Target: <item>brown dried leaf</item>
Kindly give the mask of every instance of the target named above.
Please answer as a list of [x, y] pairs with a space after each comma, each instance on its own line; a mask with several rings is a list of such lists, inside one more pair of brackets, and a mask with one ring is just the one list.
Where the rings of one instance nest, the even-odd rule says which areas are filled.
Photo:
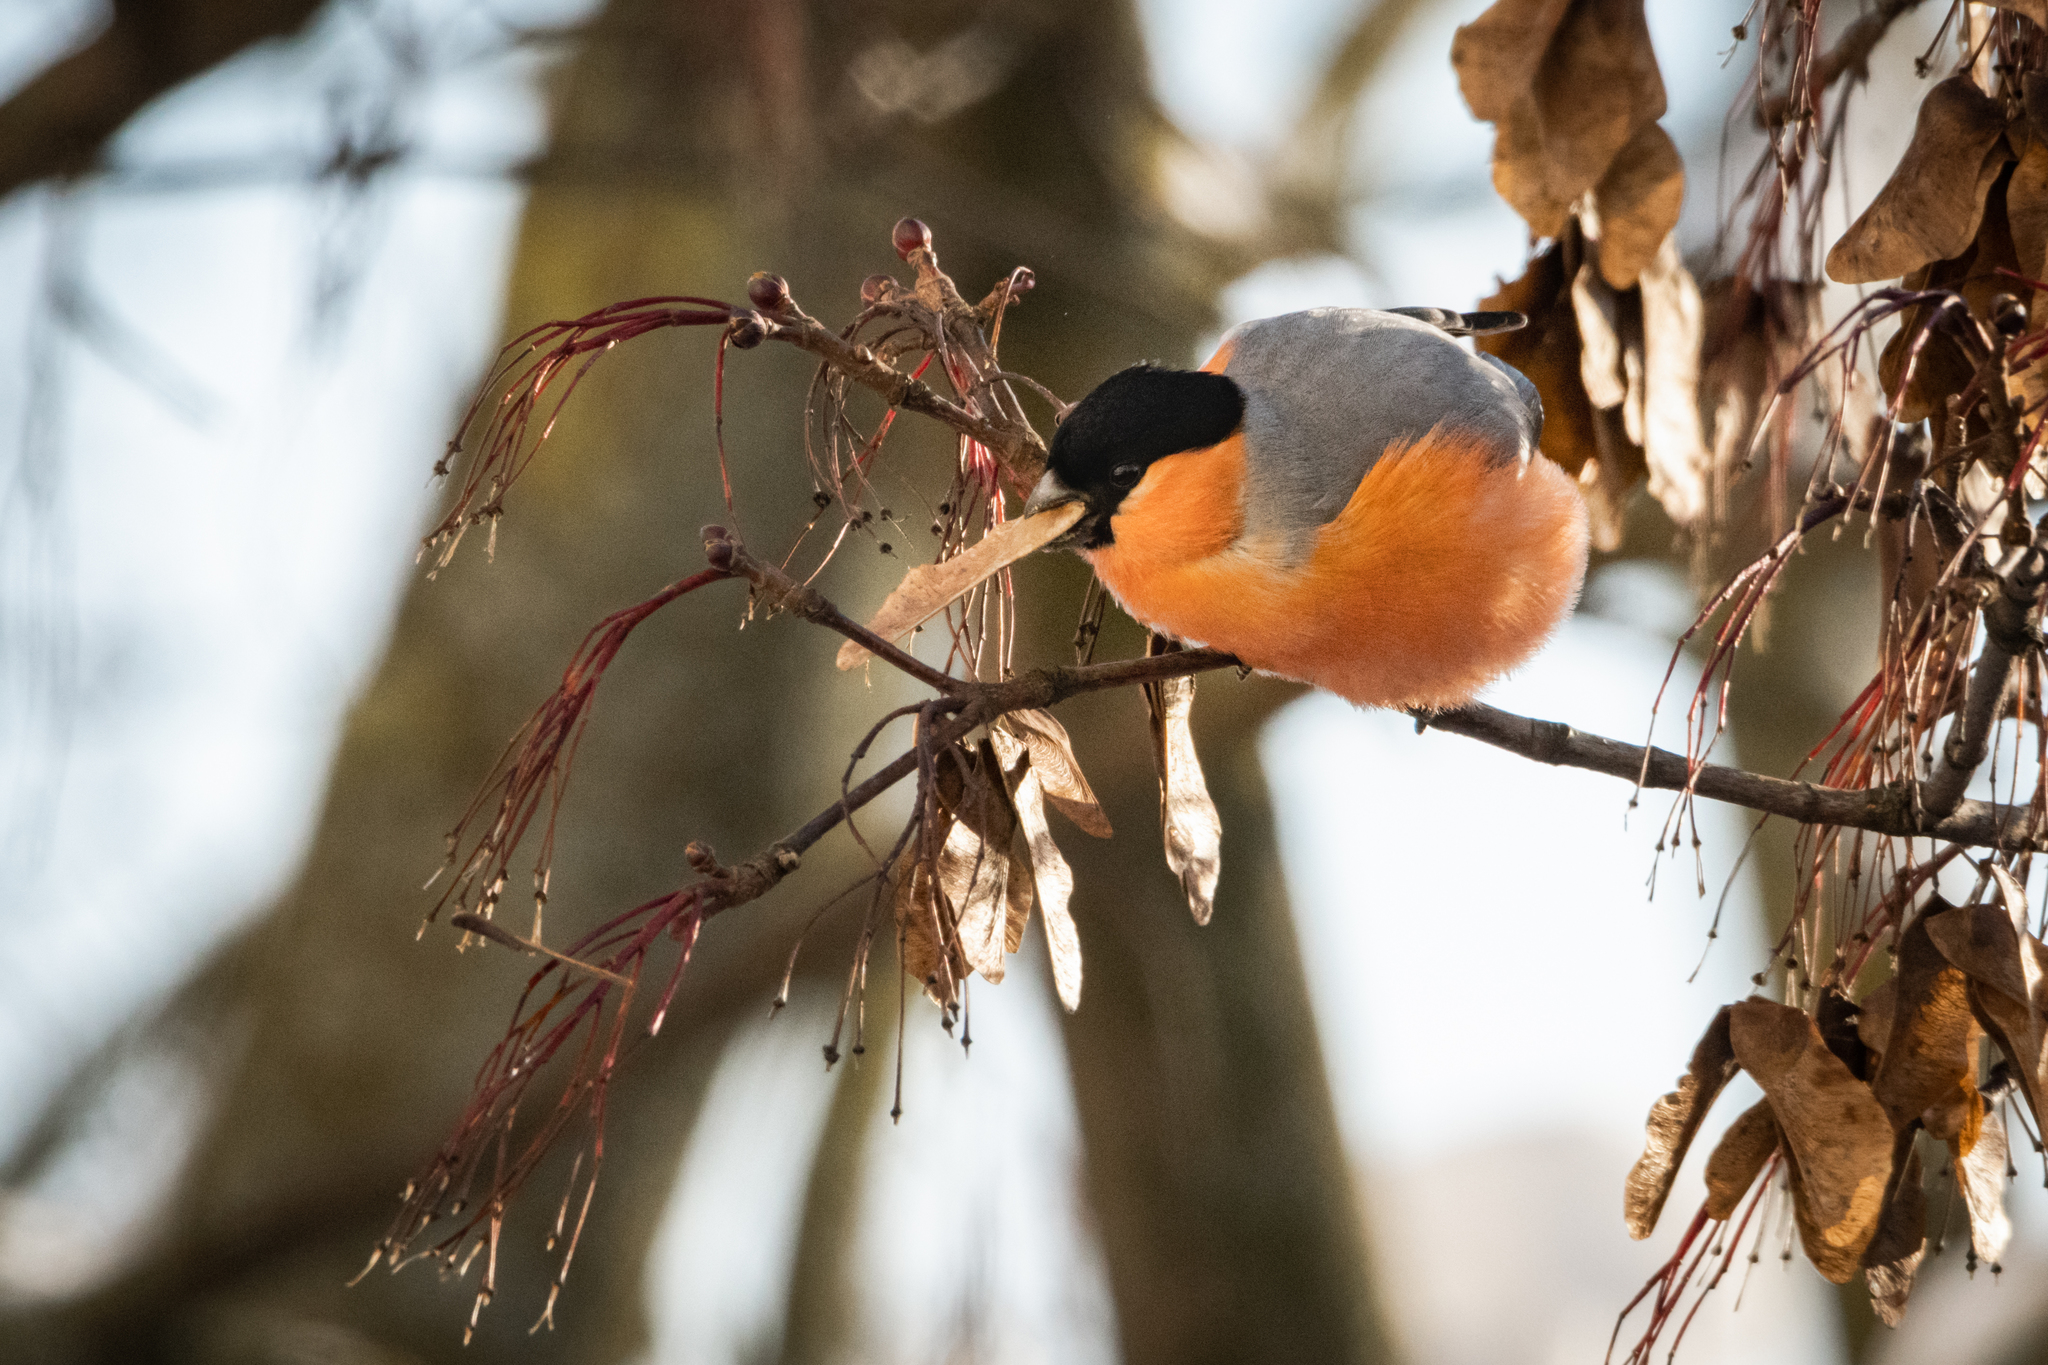
[[[1581, 493], [1587, 499], [1592, 544], [1606, 551], [1620, 546], [1626, 500], [1647, 470], [1640, 444], [1628, 433], [1632, 376], [1635, 396], [1641, 398], [1641, 352], [1634, 350], [1634, 376], [1630, 372], [1630, 349], [1624, 344], [1623, 329], [1639, 330], [1639, 296], [1616, 294], [1601, 277], [1593, 259], [1598, 246], [1588, 242], [1585, 257], [1573, 278], [1569, 293], [1580, 344], [1578, 378], [1589, 406], [1594, 452], [1579, 471]], [[1640, 432], [1640, 406], [1636, 407], [1636, 426]]]
[[[1082, 983], [1082, 963], [1077, 934], [1069, 908], [1074, 882], [1072, 873], [1052, 836], [1045, 815], [1041, 777], [1025, 742], [997, 729], [991, 735], [1001, 757], [1028, 855], [1028, 861], [1044, 923], [1054, 985], [1063, 1005], [1070, 1013], [1079, 1007]], [[1011, 952], [1021, 947], [1024, 922], [1013, 914]], [[1019, 901], [1013, 890], [1012, 910]]]
[[1013, 954], [1021, 949], [1034, 903], [1035, 889], [1034, 866], [1029, 856], [1013, 856], [1009, 862], [1009, 878], [1006, 896], [1006, 925], [1004, 939], [1005, 952]]
[[1914, 1278], [1925, 1251], [1925, 1200], [1922, 1169], [1911, 1130], [1896, 1135], [1893, 1158], [1893, 1172], [1876, 1234], [1864, 1255], [1866, 1282], [1876, 1316], [1888, 1327], [1895, 1327], [1902, 1318]]
[[[1179, 879], [1196, 923], [1205, 925], [1211, 917], [1220, 869], [1221, 819], [1210, 794], [1193, 744], [1190, 719], [1195, 687], [1193, 677], [1180, 677], [1145, 686], [1155, 763], [1160, 779], [1162, 827], [1167, 864]], [[1155, 633], [1148, 638], [1147, 657], [1180, 651], [1181, 645]]]
[[1920, 106], [1912, 141], [1887, 184], [1827, 255], [1826, 272], [1841, 283], [1871, 283], [1905, 275], [1931, 263], [1960, 256], [1975, 238], [1984, 215], [1986, 197], [2009, 155], [2002, 139], [2006, 124], [1997, 103], [1984, 94], [1966, 73], [1944, 80], [1931, 89]]
[[1719, 1009], [1697, 1046], [1677, 1089], [1656, 1100], [1647, 1118], [1645, 1149], [1625, 1180], [1624, 1216], [1632, 1238], [1647, 1238], [1654, 1229], [1672, 1187], [1678, 1169], [1711, 1104], [1734, 1073], [1736, 1062], [1730, 1039], [1731, 1007]]
[[1498, 0], [1487, 11], [1455, 33], [1451, 55], [1464, 97], [1476, 118], [1496, 124], [1497, 132], [1493, 160], [1495, 188], [1523, 216], [1538, 236], [1557, 236], [1576, 192], [1550, 188], [1534, 85], [1552, 38], [1570, 5], [1570, 0]]
[[2012, 1235], [2012, 1226], [2003, 1204], [2009, 1157], [2007, 1133], [1997, 1112], [1981, 1110], [1981, 1122], [1973, 1142], [1966, 1135], [1948, 1140], [1956, 1180], [1969, 1212], [1972, 1246], [1976, 1256], [1996, 1270]]
[[[2037, 135], [2030, 140], [2005, 187], [2006, 214], [2018, 273], [2034, 280], [2048, 280], [2048, 141]], [[2009, 379], [2008, 390], [2022, 400], [2026, 411], [2038, 414], [2048, 396], [2048, 361], [2035, 360]], [[2027, 293], [2030, 329], [2048, 327], [2048, 291], [2025, 291], [2016, 282], [2007, 282], [2012, 291]], [[2048, 78], [2037, 72], [2027, 76], [2029, 118], [2037, 111], [2048, 115]], [[2025, 420], [2029, 429], [2039, 420], [2037, 416]]]
[[1618, 409], [1628, 401], [1629, 385], [1623, 362], [1621, 301], [1616, 290], [1606, 284], [1593, 259], [1597, 249], [1590, 249], [1571, 282], [1571, 300], [1581, 344], [1579, 355], [1579, 373], [1588, 401], [1597, 409]]
[[1099, 838], [1110, 838], [1114, 830], [1082, 772], [1066, 729], [1051, 713], [1036, 708], [1010, 712], [995, 723], [998, 728], [1008, 728], [1028, 747], [1031, 766], [1042, 786], [1045, 801], [1087, 833]]
[[[1009, 911], [1006, 903], [1011, 882], [1010, 853], [1016, 821], [1003, 786], [995, 749], [985, 742], [955, 792], [949, 794], [947, 782], [937, 788], [954, 819], [937, 859], [936, 886], [957, 930], [957, 941], [966, 966], [994, 983], [1003, 980]], [[941, 769], [950, 766], [947, 756], [940, 757]]]
[[921, 984], [932, 1001], [943, 1006], [953, 1003], [964, 968], [951, 925], [940, 918], [948, 913], [937, 900], [930, 863], [906, 856], [898, 866], [895, 912], [902, 969]]
[[1540, 113], [1533, 97], [1524, 97], [1498, 122], [1491, 178], [1497, 193], [1527, 222], [1533, 237], [1555, 237], [1561, 234], [1569, 220], [1571, 207], [1586, 186], [1577, 186], [1552, 163], [1543, 135]]
[[1880, 1057], [1889, 1040], [1897, 994], [1897, 980], [1895, 976], [1880, 984], [1861, 1002], [1857, 1025], [1859, 1038], [1870, 1052]]
[[1625, 147], [1664, 111], [1665, 95], [1639, 0], [1501, 0], [1454, 38], [1452, 58], [1468, 103], [1478, 117], [1497, 124], [1493, 179], [1501, 196], [1523, 216], [1538, 237], [1555, 237], [1563, 231], [1570, 206], [1600, 181]]
[[1541, 444], [1545, 455], [1575, 477], [1598, 452], [1591, 407], [1579, 369], [1581, 345], [1570, 287], [1577, 265], [1567, 268], [1568, 243], [1559, 240], [1532, 259], [1523, 275], [1477, 305], [1483, 310], [1519, 312], [1531, 319], [1527, 328], [1475, 338], [1474, 346], [1509, 363], [1534, 383], [1543, 403], [1545, 418]]
[[1954, 1104], [1961, 1088], [1974, 1076], [1977, 1029], [1967, 997], [1965, 974], [1950, 963], [1930, 936], [1930, 924], [1957, 912], [1937, 900], [1901, 936], [1894, 979], [1897, 983], [1891, 1025], [1871, 1087], [1889, 1117], [1894, 1131], [1901, 1131], [1928, 1112]]
[[1679, 219], [1684, 191], [1683, 163], [1675, 143], [1658, 124], [1646, 124], [1614, 160], [1593, 191], [1593, 204], [1599, 227], [1601, 277], [1614, 289], [1631, 288], [1668, 240]]
[[1968, 998], [1976, 1019], [2010, 1062], [2028, 1105], [2039, 1119], [2048, 1090], [2048, 1051], [2043, 1047], [2048, 1034], [2048, 948], [2030, 934], [2020, 934], [2003, 908], [1977, 904], [1947, 914], [1928, 924], [1928, 935], [1946, 958], [1969, 977]]
[[1638, 133], [1665, 113], [1666, 95], [1651, 42], [1642, 0], [1573, 0], [1549, 45], [1536, 75], [1534, 89], [1546, 152], [1563, 183], [1574, 185], [1571, 198], [1595, 186]]
[[[1030, 848], [1034, 823], [1044, 825], [1042, 792], [1025, 744], [998, 722], [989, 728], [989, 743], [1000, 766], [1009, 804], [1025, 840], [1026, 854], [1010, 858], [1006, 900], [1007, 922], [1004, 947], [1009, 954], [1020, 950], [1034, 900], [1034, 881]], [[1028, 817], [1022, 802], [1029, 798], [1033, 807]]]
[[1797, 1224], [1809, 1259], [1830, 1282], [1844, 1283], [1860, 1268], [1861, 1255], [1874, 1238], [1891, 1172], [1893, 1132], [1884, 1109], [1872, 1093], [1827, 1046], [1811, 1019], [1800, 1010], [1753, 998], [1731, 1007], [1728, 1028], [1735, 1059], [1762, 1087], [1783, 1134]]
[[960, 950], [968, 971], [979, 972], [993, 983], [1002, 981], [1005, 966], [1006, 892], [1010, 880], [1007, 853], [983, 841], [963, 823], [955, 823], [939, 856], [937, 884], [952, 910]]
[[1768, 1100], [1757, 1102], [1730, 1126], [1708, 1159], [1704, 1175], [1708, 1191], [1706, 1206], [1710, 1217], [1721, 1221], [1731, 1217], [1782, 1139]]
[[2038, 26], [2048, 29], [2048, 0], [1983, 0], [1981, 1], [1995, 8], [2008, 10], [2031, 19]]
[[2016, 931], [2023, 932], [2030, 915], [2030, 905], [2026, 890], [2017, 877], [2005, 866], [1993, 863], [1990, 869], [2002, 903], [2007, 912], [2013, 919]]
[[[1901, 313], [1899, 326], [1879, 357], [1879, 377], [1887, 398], [1898, 401], [1897, 418], [1902, 423], [1915, 423], [1946, 414], [1946, 398], [1960, 392], [1974, 376], [1974, 368], [1953, 338], [1936, 326], [1927, 336], [1902, 394], [1908, 352], [1929, 316], [1929, 305], [1917, 304]], [[1909, 290], [1965, 289], [1973, 274], [1978, 249], [1973, 245], [1959, 258], [1937, 262], [1906, 275], [1901, 286]]]
[[1618, 549], [1622, 543], [1627, 505], [1636, 487], [1642, 482], [1647, 470], [1640, 446], [1627, 438], [1620, 409], [1595, 409], [1593, 423], [1599, 454], [1579, 471], [1579, 490], [1587, 502], [1591, 547], [1604, 552]]
[[2020, 273], [2034, 279], [2048, 279], [2048, 143], [2037, 139], [2032, 142], [2014, 168], [2006, 189], [2006, 213]]
[[1499, 0], [1472, 22], [1459, 28], [1454, 35], [1451, 57], [1464, 98], [1476, 119], [1498, 123], [1533, 88], [1538, 67], [1571, 0]]
[[[1675, 236], [1667, 236], [1640, 275], [1643, 360], [1642, 445], [1651, 493], [1677, 526], [1695, 526], [1707, 509], [1707, 483], [1712, 461], [1700, 431], [1699, 364], [1702, 343], [1703, 311], [1699, 289], [1679, 257]], [[1603, 270], [1609, 243], [1602, 241]]]
[[[1701, 287], [1703, 311], [1699, 388], [1701, 411], [1710, 415], [1712, 513], [1722, 521], [1730, 491], [1749, 460], [1767, 411], [1787, 438], [1797, 417], [1791, 401], [1771, 408], [1778, 386], [1803, 360], [1820, 331], [1820, 285], [1787, 280], [1739, 281], [1725, 276]], [[1866, 382], [1846, 389], [1836, 368], [1824, 366], [1812, 375], [1825, 410], [1845, 409], [1842, 437], [1850, 443], [1850, 461], [1861, 464], [1874, 398]]]
[[[915, 628], [995, 573], [1044, 546], [1072, 527], [1087, 511], [1081, 503], [1067, 503], [1019, 520], [1002, 523], [963, 553], [938, 563], [914, 565], [869, 623], [870, 631], [883, 639], [892, 641]], [[836, 659], [838, 669], [850, 670], [869, 656], [867, 649], [850, 639], [841, 646]]]

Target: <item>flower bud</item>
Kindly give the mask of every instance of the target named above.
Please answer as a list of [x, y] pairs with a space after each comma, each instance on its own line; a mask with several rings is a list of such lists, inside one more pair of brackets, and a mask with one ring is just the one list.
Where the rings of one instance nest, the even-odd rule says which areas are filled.
[[932, 235], [928, 226], [918, 219], [906, 216], [895, 225], [892, 235], [893, 245], [899, 256], [907, 261], [919, 249], [931, 249]]
[[759, 313], [748, 311], [735, 314], [729, 326], [729, 344], [738, 349], [750, 349], [760, 344], [768, 336], [768, 323]]
[[749, 300], [756, 308], [769, 313], [781, 312], [789, 306], [791, 299], [786, 281], [778, 275], [767, 272], [756, 272], [748, 279], [747, 292]]

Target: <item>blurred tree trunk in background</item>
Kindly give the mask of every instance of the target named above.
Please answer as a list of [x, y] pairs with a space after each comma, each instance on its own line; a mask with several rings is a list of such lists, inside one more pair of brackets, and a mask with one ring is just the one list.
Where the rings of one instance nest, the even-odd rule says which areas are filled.
[[[470, 1292], [421, 1268], [343, 1288], [396, 1207], [396, 1193], [451, 1125], [530, 965], [492, 948], [457, 957], [445, 925], [412, 939], [439, 839], [592, 623], [699, 566], [697, 525], [722, 516], [710, 436], [711, 337], [670, 332], [606, 358], [511, 499], [492, 563], [473, 537], [452, 569], [409, 590], [386, 659], [352, 714], [302, 879], [262, 921], [222, 950], [165, 1021], [194, 1028], [217, 1098], [172, 1206], [139, 1264], [89, 1300], [6, 1322], [26, 1357], [50, 1362], [184, 1360], [621, 1360], [645, 1346], [644, 1263], [711, 1070], [736, 1019], [766, 1003], [800, 918], [843, 882], [855, 863], [820, 854], [774, 899], [711, 926], [661, 1038], [636, 1054], [612, 1093], [604, 1178], [552, 1333], [527, 1337], [550, 1273], [540, 1245], [569, 1163], [545, 1167], [507, 1223], [497, 1294], [468, 1357], [459, 1348]], [[1041, 287], [1004, 328], [1005, 360], [1069, 397], [1136, 357], [1182, 359], [1211, 322], [1210, 301], [1232, 265], [1153, 207], [1151, 153], [1163, 134], [1129, 7], [1076, 0], [1031, 5], [615, 0], [557, 79], [553, 146], [535, 172], [509, 295], [509, 328], [660, 292], [738, 296], [750, 269], [779, 270], [808, 310], [835, 322], [852, 314], [860, 278], [887, 266], [890, 223], [912, 211], [934, 224], [943, 261], [971, 294], [1026, 261]], [[1197, 931], [1162, 865], [1142, 707], [1135, 695], [1089, 699], [1071, 722], [1119, 837], [1075, 853], [1088, 997], [1065, 1031], [1085, 1142], [1088, 1186], [1129, 1362], [1382, 1359], [1351, 1179], [1338, 1141], [1252, 743], [1253, 728], [1286, 689], [1206, 680], [1197, 716], [1228, 834], [1215, 925]], [[688, 879], [680, 848], [692, 836], [743, 856], [830, 801], [851, 738], [889, 699], [835, 673], [822, 632], [781, 620], [736, 633], [741, 597], [714, 587], [644, 625], [605, 682], [561, 825], [549, 923], [553, 939]], [[812, 511], [797, 412], [808, 365], [767, 349], [731, 359], [725, 410], [742, 529], [776, 551]], [[817, 1186], [859, 1160], [821, 1143], [797, 1289], [849, 1231]], [[856, 610], [902, 562], [857, 547], [827, 581]], [[886, 40], [965, 64], [900, 88], [877, 87]], [[805, 970], [839, 981], [856, 912], [830, 919], [805, 952]], [[1043, 560], [1026, 575], [1078, 605], [1080, 565]], [[1026, 624], [1041, 659], [1062, 653], [1073, 620], [1056, 612]], [[823, 1360], [845, 1322], [795, 1333]], [[523, 928], [516, 884], [501, 913]]]

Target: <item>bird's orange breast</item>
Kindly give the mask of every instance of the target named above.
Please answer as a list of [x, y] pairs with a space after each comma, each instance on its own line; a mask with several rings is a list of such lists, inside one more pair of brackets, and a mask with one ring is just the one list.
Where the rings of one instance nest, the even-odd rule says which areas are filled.
[[1290, 562], [1282, 547], [1243, 539], [1244, 453], [1239, 438], [1155, 462], [1112, 521], [1113, 544], [1087, 553], [1098, 575], [1135, 618], [1181, 639], [1230, 651], [1255, 668], [1316, 684], [1365, 706], [1448, 708], [1467, 702], [1481, 686], [1530, 657], [1577, 600], [1588, 546], [1583, 505], [1568, 475], [1540, 455], [1522, 466], [1478, 439], [1438, 429], [1411, 446], [1389, 449], [1369, 470], [1340, 514], [1322, 528], [1307, 558]]

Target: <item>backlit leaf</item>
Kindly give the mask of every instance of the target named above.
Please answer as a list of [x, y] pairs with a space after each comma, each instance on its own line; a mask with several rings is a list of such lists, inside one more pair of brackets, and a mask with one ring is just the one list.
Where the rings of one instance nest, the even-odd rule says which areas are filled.
[[948, 915], [935, 894], [931, 864], [908, 854], [899, 862], [894, 909], [903, 971], [921, 984], [933, 1001], [943, 1006], [954, 1002], [964, 966], [955, 947], [947, 947], [956, 940], [950, 923], [942, 917]]
[[1902, 1130], [1931, 1109], [1954, 1102], [1959, 1089], [1974, 1073], [1976, 1026], [1967, 997], [1965, 974], [1949, 962], [1930, 936], [1930, 924], [1957, 912], [1937, 900], [1910, 925], [1900, 939], [1891, 1025], [1870, 1087], [1889, 1117], [1894, 1131]]
[[[1167, 864], [1179, 880], [1196, 923], [1205, 925], [1211, 917], [1220, 869], [1221, 823], [1193, 745], [1190, 720], [1196, 682], [1190, 676], [1145, 685], [1155, 761], [1160, 781], [1162, 826]], [[1155, 633], [1148, 638], [1147, 656], [1178, 652], [1182, 646]]]
[[1680, 215], [1685, 183], [1682, 159], [1671, 137], [1657, 124], [1649, 123], [1623, 148], [1595, 187], [1593, 201], [1599, 225], [1601, 275], [1613, 289], [1631, 288], [1670, 237]]
[[1902, 1318], [1917, 1269], [1924, 1255], [1926, 1211], [1922, 1166], [1915, 1147], [1913, 1131], [1898, 1134], [1894, 1152], [1894, 1170], [1880, 1217], [1878, 1231], [1864, 1255], [1866, 1281], [1875, 1315], [1888, 1327], [1895, 1327]]
[[1666, 98], [1639, 0], [1501, 0], [1455, 35], [1451, 57], [1467, 102], [1477, 116], [1497, 125], [1493, 180], [1499, 193], [1527, 221], [1536, 237], [1559, 236], [1572, 204], [1600, 182], [1625, 148], [1664, 112]]
[[2008, 1059], [2018, 1083], [2038, 1121], [2048, 1089], [2048, 1071], [2044, 1071], [2044, 1035], [2048, 1035], [2048, 948], [2032, 935], [2019, 933], [2003, 908], [1973, 904], [1930, 921], [1926, 932], [1945, 957], [1969, 977], [1968, 998], [1976, 1019]]
[[995, 729], [1008, 729], [1028, 747], [1031, 766], [1037, 776], [1047, 803], [1087, 833], [1099, 838], [1111, 837], [1113, 829], [1084, 776], [1065, 727], [1049, 712], [1032, 708], [1009, 713], [997, 721]]
[[1624, 1193], [1625, 1220], [1632, 1237], [1640, 1239], [1650, 1236], [1667, 1199], [1678, 1169], [1709, 1108], [1737, 1067], [1730, 1037], [1731, 1007], [1719, 1009], [1695, 1050], [1677, 1089], [1661, 1097], [1652, 1107], [1646, 1123], [1645, 1149], [1626, 1179]]
[[[997, 730], [991, 737], [1003, 757], [1004, 769], [1028, 855], [1029, 869], [1045, 928], [1049, 956], [1056, 993], [1069, 1013], [1079, 1006], [1082, 982], [1082, 965], [1077, 936], [1069, 908], [1074, 882], [1072, 873], [1051, 834], [1044, 811], [1044, 797], [1038, 772], [1022, 740]], [[1020, 947], [1025, 922], [1013, 914], [1011, 951]], [[1012, 891], [1012, 908], [1018, 903], [1017, 894]]]
[[[1697, 524], [1707, 509], [1710, 456], [1702, 436], [1699, 407], [1699, 361], [1704, 314], [1698, 287], [1680, 260], [1675, 236], [1667, 236], [1638, 276], [1642, 315], [1642, 444], [1650, 491], [1676, 525], [1687, 527]], [[1603, 269], [1609, 247], [1603, 239]]]
[[[1080, 502], [1052, 507], [1031, 517], [999, 524], [971, 548], [947, 560], [913, 567], [868, 624], [872, 633], [890, 642], [921, 624], [998, 571], [1051, 542], [1073, 526], [1087, 511]], [[836, 659], [838, 669], [851, 670], [869, 656], [868, 650], [853, 639], [842, 644]]]
[[1768, 1101], [1758, 1101], [1730, 1126], [1708, 1159], [1704, 1174], [1708, 1192], [1706, 1207], [1711, 1218], [1725, 1220], [1731, 1217], [1780, 1142], [1779, 1129]]
[[[967, 967], [995, 983], [1003, 980], [1008, 921], [1007, 894], [1011, 882], [1009, 866], [1015, 823], [993, 748], [985, 744], [978, 749], [949, 805], [954, 818], [937, 861], [936, 885], [956, 927], [960, 949]], [[950, 763], [951, 755], [940, 756], [942, 769]], [[947, 783], [938, 788], [942, 799], [947, 799]], [[953, 750], [952, 755], [964, 755], [969, 751]]]
[[1902, 276], [1931, 263], [1961, 255], [1975, 238], [1984, 214], [1986, 196], [2008, 157], [2003, 141], [2005, 121], [1999, 107], [1965, 72], [1934, 85], [1921, 103], [1912, 140], [1890, 179], [1826, 257], [1826, 274], [1841, 283], [1870, 283]]
[[1996, 1110], [1984, 1112], [1973, 1142], [1957, 1137], [1948, 1141], [1955, 1177], [1969, 1213], [1972, 1247], [1978, 1259], [1997, 1269], [2012, 1235], [2012, 1226], [2003, 1204], [2009, 1157], [2006, 1129]]
[[1762, 1087], [1784, 1138], [1796, 1220], [1808, 1258], [1833, 1283], [1845, 1283], [1861, 1266], [1861, 1256], [1875, 1236], [1892, 1167], [1893, 1131], [1882, 1104], [1829, 1049], [1812, 1020], [1800, 1010], [1753, 998], [1731, 1007], [1727, 1029], [1736, 1060]]
[[1530, 261], [1524, 274], [1481, 302], [1480, 309], [1518, 312], [1530, 318], [1524, 329], [1475, 338], [1474, 346], [1509, 363], [1535, 383], [1543, 404], [1545, 419], [1541, 440], [1542, 453], [1575, 477], [1598, 453], [1591, 406], [1579, 370], [1580, 340], [1570, 288], [1576, 261], [1567, 273], [1567, 242], [1553, 242]]

